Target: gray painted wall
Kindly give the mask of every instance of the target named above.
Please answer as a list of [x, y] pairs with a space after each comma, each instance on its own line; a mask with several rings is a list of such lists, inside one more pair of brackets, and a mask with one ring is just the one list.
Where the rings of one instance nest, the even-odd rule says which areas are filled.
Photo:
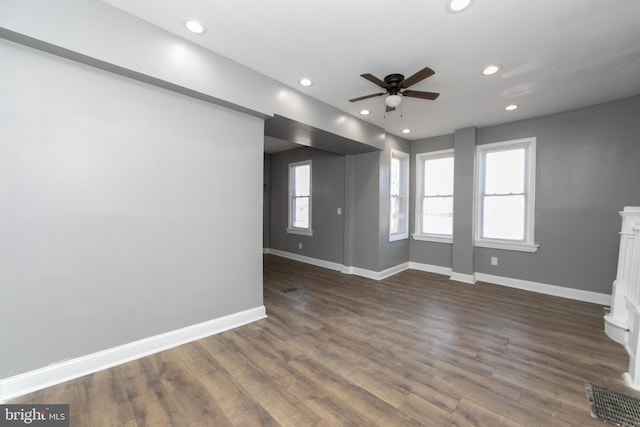
[[[271, 196], [270, 215], [270, 248], [342, 264], [344, 257], [344, 226], [345, 174], [345, 157], [313, 148], [301, 148], [278, 153], [271, 154], [270, 192]], [[305, 160], [312, 160], [312, 223], [313, 237], [287, 233], [288, 217], [288, 164]], [[337, 214], [338, 207], [343, 211], [342, 215]], [[298, 249], [301, 242], [303, 249]]]
[[[478, 144], [535, 136], [537, 156], [535, 241], [541, 246], [534, 254], [476, 248], [476, 271], [609, 294], [616, 271], [621, 219], [617, 213], [625, 206], [640, 204], [640, 137], [638, 122], [640, 115], [640, 96], [587, 108], [501, 125], [478, 129]], [[499, 257], [499, 266], [490, 266], [490, 256]]]
[[[391, 148], [410, 153], [410, 143], [402, 138], [387, 135], [384, 151], [354, 155], [341, 156], [310, 148], [303, 148], [270, 155], [271, 174], [270, 181], [271, 205], [270, 210], [270, 248], [373, 271], [379, 271], [407, 262], [409, 258], [409, 239], [392, 242], [388, 242], [389, 222], [389, 168]], [[288, 163], [311, 159], [313, 166], [313, 237], [286, 234], [288, 215]], [[337, 207], [342, 207], [343, 214], [339, 217], [336, 212]], [[303, 246], [300, 250], [299, 243]]]
[[263, 160], [263, 204], [262, 202], [263, 210], [263, 235], [262, 248], [270, 248], [270, 233], [271, 211], [270, 207], [271, 201], [271, 187], [270, 183], [271, 165], [271, 155], [265, 153]]
[[[397, 241], [389, 242], [390, 188], [390, 172], [391, 148], [409, 154], [411, 150], [409, 141], [391, 134], [387, 134], [385, 144], [385, 150], [380, 153], [379, 205], [379, 217], [378, 236], [379, 242], [378, 267], [373, 271], [379, 271], [402, 264], [408, 261], [409, 257], [409, 238]], [[411, 212], [409, 212], [410, 222], [412, 217]], [[409, 192], [412, 190], [410, 184]], [[409, 196], [411, 199], [411, 192]]]
[[[625, 206], [640, 204], [640, 166], [640, 138], [636, 119], [640, 116], [640, 95], [630, 98], [572, 111], [521, 121], [477, 129], [477, 144], [483, 144], [529, 137], [537, 137], [536, 218], [535, 241], [541, 246], [536, 253], [530, 253], [475, 247], [475, 272], [478, 272], [602, 293], [610, 293], [616, 270], [621, 219], [617, 213]], [[446, 244], [411, 241], [411, 261], [447, 267], [453, 266]], [[414, 142], [412, 148], [413, 162], [417, 153], [453, 148], [453, 134]], [[470, 212], [473, 206], [466, 201], [467, 207], [456, 204], [456, 208]], [[491, 256], [498, 256], [498, 266], [489, 265]], [[468, 175], [468, 170], [460, 171], [456, 162], [456, 181], [462, 173]]]
[[466, 128], [461, 130], [457, 130], [454, 135], [454, 191], [453, 224], [452, 272], [471, 276], [474, 272], [474, 208], [474, 170], [476, 143], [476, 128]]
[[353, 188], [353, 198], [348, 202], [353, 216], [352, 235], [350, 239], [352, 243], [349, 258], [351, 263], [347, 265], [374, 271], [379, 271], [380, 205], [380, 152], [369, 153], [351, 156], [352, 171], [350, 171]]
[[261, 206], [263, 120], [251, 117], [0, 39], [0, 157], [0, 326], [1, 346], [0, 379], [65, 360], [262, 305]]

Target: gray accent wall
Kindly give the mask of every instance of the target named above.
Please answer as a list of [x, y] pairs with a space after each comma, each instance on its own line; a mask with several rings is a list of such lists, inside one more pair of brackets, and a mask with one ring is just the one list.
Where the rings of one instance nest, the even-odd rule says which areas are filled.
[[455, 131], [454, 138], [454, 191], [453, 224], [452, 272], [456, 274], [474, 275], [474, 269], [474, 177], [474, 172], [476, 141], [476, 128], [468, 128]]
[[[270, 230], [270, 248], [317, 259], [376, 272], [408, 262], [409, 258], [409, 238], [389, 243], [389, 175], [391, 148], [410, 153], [410, 142], [388, 134], [385, 141], [385, 150], [369, 153], [342, 156], [311, 148], [301, 148], [270, 155]], [[312, 160], [312, 184], [313, 204], [312, 221], [313, 237], [286, 233], [288, 218], [288, 164], [304, 160]], [[337, 207], [342, 207], [342, 215], [337, 215]]]
[[[611, 292], [611, 286], [616, 274], [621, 219], [617, 212], [628, 206], [640, 205], [640, 135], [637, 122], [640, 115], [640, 95], [625, 99], [581, 109], [505, 124], [477, 129], [476, 137], [477, 145], [529, 137], [537, 137], [535, 221], [535, 240], [540, 246], [537, 252], [532, 253], [486, 248], [469, 248], [470, 242], [457, 247], [467, 255], [473, 250], [473, 272], [554, 285], [606, 294]], [[448, 244], [412, 241], [410, 257], [411, 261], [450, 268], [459, 273], [467, 273], [456, 269], [456, 255], [450, 257]], [[472, 228], [473, 201], [469, 196], [473, 191], [473, 185], [469, 178], [471, 170], [460, 168], [456, 159], [456, 210], [464, 212], [464, 227]], [[459, 157], [458, 133], [412, 142], [412, 162], [417, 154], [455, 147]], [[490, 265], [491, 257], [498, 257], [498, 266]], [[460, 190], [465, 193], [462, 201], [458, 196]]]
[[263, 120], [0, 39], [0, 180], [0, 335], [2, 339], [0, 358], [0, 378], [16, 375], [66, 359], [78, 357], [262, 305], [262, 240]]
[[351, 163], [352, 168], [350, 172], [353, 189], [351, 200], [347, 200], [352, 216], [353, 225], [351, 228], [352, 234], [349, 238], [351, 242], [349, 261], [346, 265], [379, 272], [380, 209], [380, 153], [368, 153], [352, 156]]
[[[537, 162], [536, 181], [535, 240], [540, 246], [536, 254], [481, 248], [476, 248], [476, 271], [491, 274], [609, 294], [616, 273], [621, 219], [618, 213], [624, 206], [640, 206], [640, 135], [638, 121], [640, 114], [640, 95], [630, 98], [572, 111], [490, 127], [478, 129], [478, 144], [482, 144], [526, 137], [536, 137]], [[490, 256], [498, 256], [498, 266], [490, 266]]]
[[263, 198], [262, 202], [263, 210], [263, 235], [262, 248], [270, 248], [270, 233], [271, 211], [270, 207], [271, 199], [271, 186], [270, 182], [271, 166], [271, 155], [265, 153], [263, 159]]
[[[342, 264], [344, 256], [344, 240], [345, 156], [305, 147], [270, 155], [270, 249], [274, 249], [327, 261]], [[308, 236], [287, 233], [286, 229], [288, 225], [288, 183], [289, 163], [311, 160], [312, 164], [312, 224], [313, 236]], [[342, 211], [341, 215], [336, 214], [339, 207]]]

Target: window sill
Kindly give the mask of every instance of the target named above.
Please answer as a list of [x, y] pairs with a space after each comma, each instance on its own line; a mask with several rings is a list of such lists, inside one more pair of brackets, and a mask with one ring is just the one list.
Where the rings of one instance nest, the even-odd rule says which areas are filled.
[[408, 234], [402, 233], [398, 233], [400, 234], [396, 234], [390, 235], [388, 241], [391, 242], [403, 240], [408, 239]]
[[476, 240], [474, 244], [476, 248], [478, 247], [509, 250], [533, 253], [538, 250], [539, 245], [535, 244], [502, 241]]
[[307, 236], [311, 236], [313, 235], [313, 231], [309, 229], [290, 228], [286, 228], [287, 233], [290, 234], [302, 235]]
[[421, 234], [413, 234], [412, 237], [414, 240], [431, 242], [446, 243], [452, 244], [453, 240], [452, 237], [444, 236], [429, 235]]

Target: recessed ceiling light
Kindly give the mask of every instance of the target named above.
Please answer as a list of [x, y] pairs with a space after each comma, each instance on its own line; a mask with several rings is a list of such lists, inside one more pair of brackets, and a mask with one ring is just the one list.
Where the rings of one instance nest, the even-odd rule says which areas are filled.
[[312, 81], [311, 80], [307, 78], [304, 78], [300, 80], [299, 84], [305, 87], [308, 87], [312, 85]]
[[514, 104], [510, 104], [505, 107], [505, 110], [510, 111], [516, 110], [518, 107], [518, 105]]
[[465, 10], [471, 5], [473, 0], [448, 0], [446, 6], [447, 11], [450, 13], [457, 13], [461, 12]]
[[500, 66], [498, 65], [492, 65], [494, 64], [487, 66], [482, 72], [482, 74], [488, 76], [494, 74], [500, 70]]
[[205, 32], [205, 28], [199, 21], [192, 19], [188, 19], [190, 20], [186, 20], [184, 24], [187, 29], [193, 33], [198, 34], [202, 34]]
[[410, 129], [406, 128], [402, 130], [402, 133], [404, 134], [408, 134], [412, 131]]
[[370, 113], [370, 111], [366, 109], [364, 109], [360, 111], [360, 114], [363, 115], [369, 115]]

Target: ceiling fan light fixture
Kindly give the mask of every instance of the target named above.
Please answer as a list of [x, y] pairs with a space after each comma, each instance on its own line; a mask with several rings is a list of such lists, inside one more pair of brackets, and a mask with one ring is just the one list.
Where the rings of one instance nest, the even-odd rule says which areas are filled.
[[448, 0], [446, 6], [446, 10], [450, 13], [459, 13], [465, 10], [471, 6], [473, 0]]
[[400, 105], [402, 101], [402, 98], [398, 95], [388, 95], [385, 99], [385, 103], [388, 107], [393, 108], [394, 108]]

